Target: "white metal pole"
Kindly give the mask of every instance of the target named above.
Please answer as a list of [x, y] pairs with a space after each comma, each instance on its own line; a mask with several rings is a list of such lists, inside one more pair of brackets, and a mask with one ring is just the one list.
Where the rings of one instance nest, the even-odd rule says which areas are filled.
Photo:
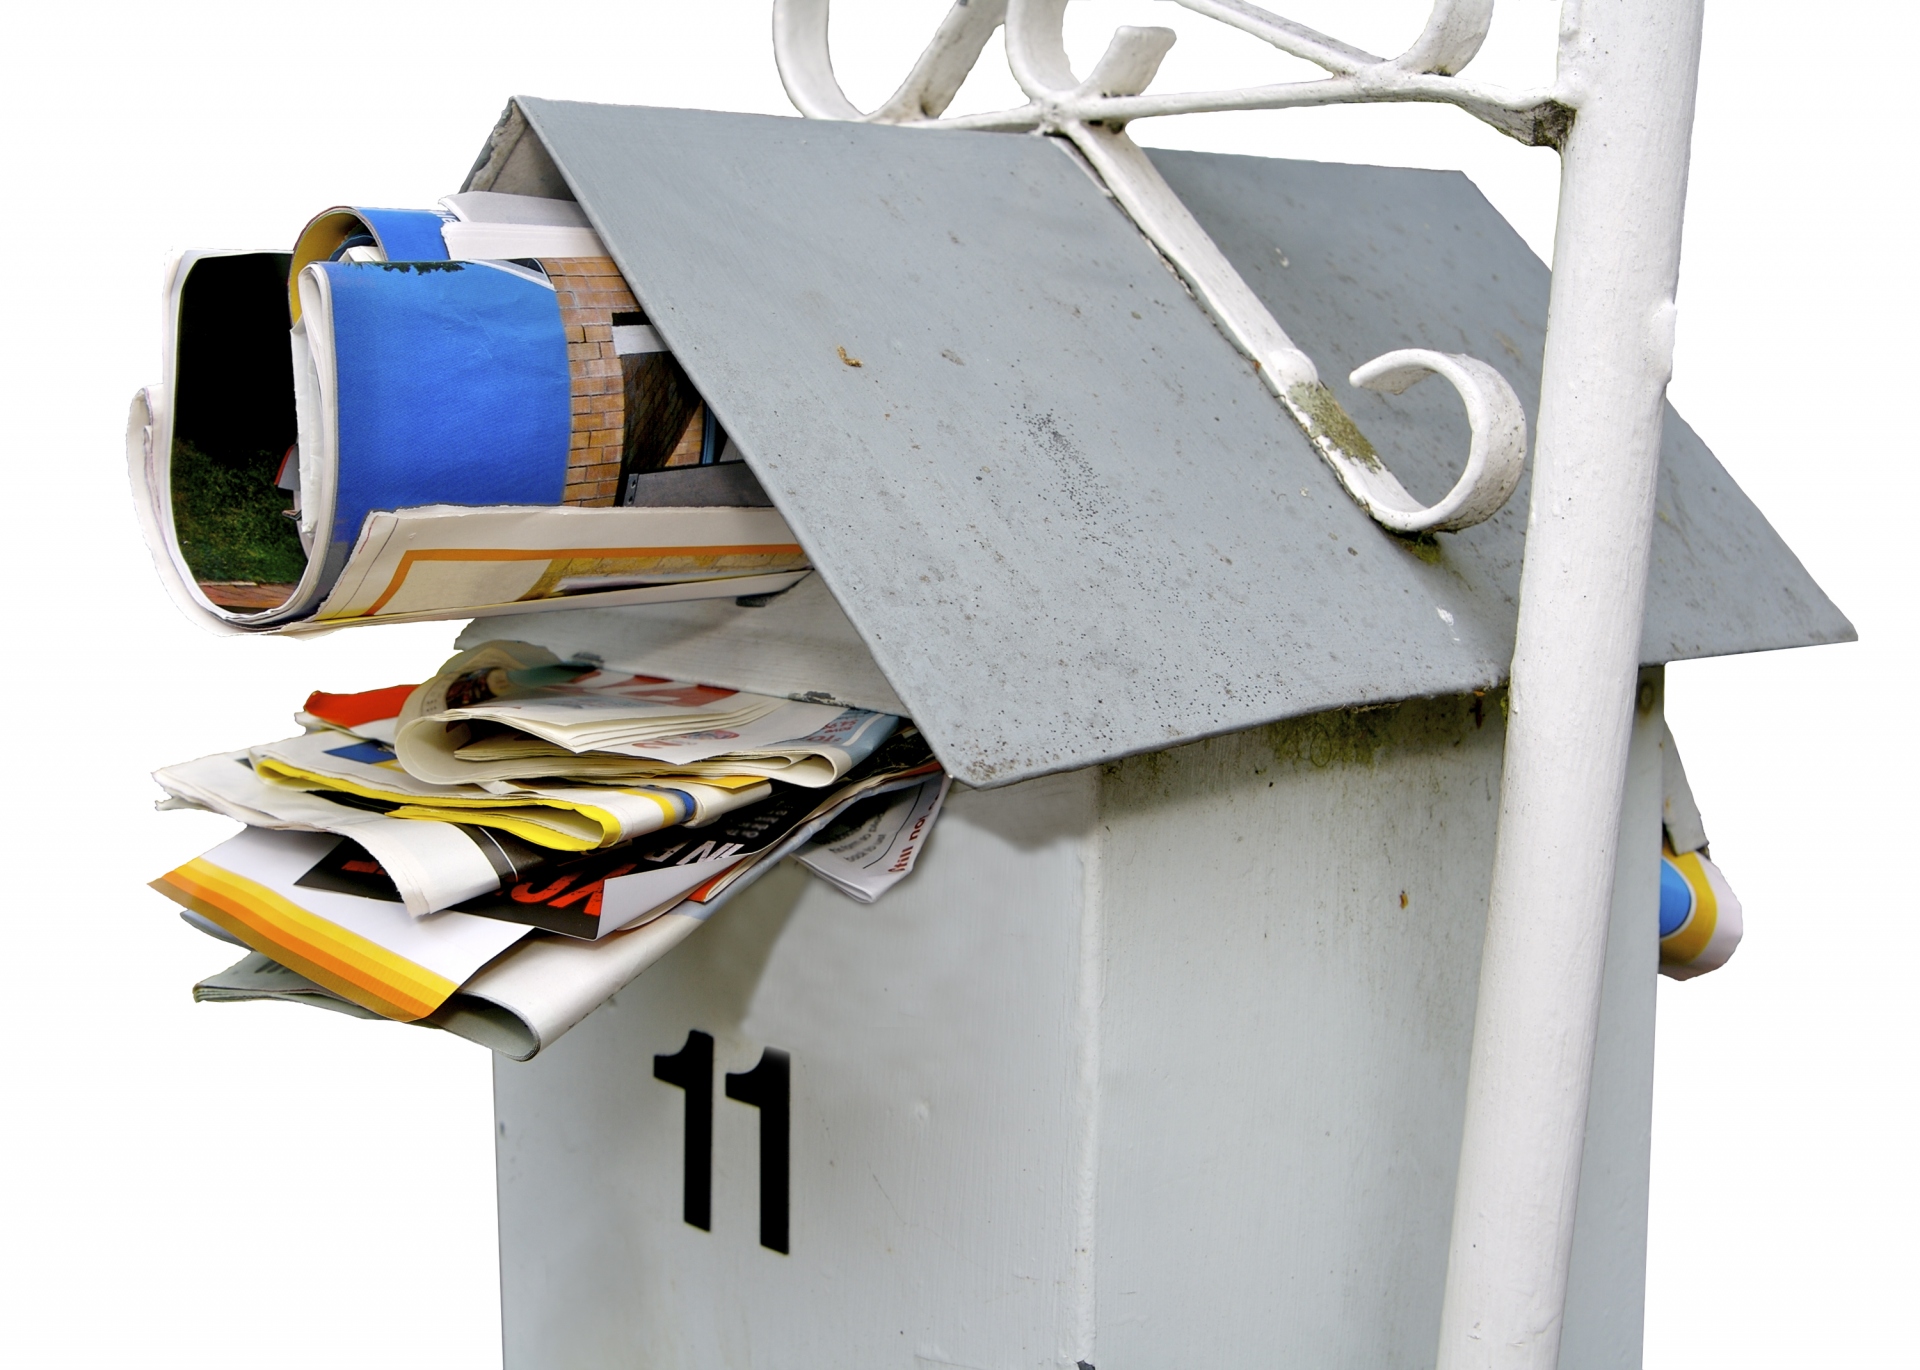
[[1559, 85], [1576, 114], [1566, 143], [1496, 852], [1437, 1362], [1439, 1370], [1552, 1370], [1557, 1364], [1592, 1067], [1616, 844], [1641, 636], [1665, 388], [1671, 369], [1675, 293], [1702, 20], [1702, 0], [1564, 0]]

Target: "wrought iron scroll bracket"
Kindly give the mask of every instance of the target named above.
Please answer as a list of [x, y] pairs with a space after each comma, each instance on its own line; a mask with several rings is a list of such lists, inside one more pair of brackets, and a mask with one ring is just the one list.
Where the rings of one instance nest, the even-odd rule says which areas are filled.
[[[1398, 57], [1380, 58], [1240, 0], [1167, 0], [1248, 34], [1326, 71], [1325, 78], [1230, 90], [1147, 94], [1177, 36], [1166, 28], [1121, 26], [1084, 80], [1073, 72], [1063, 44], [1067, 0], [956, 0], [901, 86], [877, 109], [863, 113], [846, 97], [833, 71], [828, 30], [830, 0], [773, 0], [773, 38], [781, 79], [796, 108], [806, 117], [958, 129], [1038, 132], [1066, 138], [1082, 153], [1126, 213], [1168, 261], [1259, 374], [1358, 503], [1383, 526], [1402, 534], [1461, 529], [1489, 518], [1509, 500], [1521, 473], [1527, 444], [1526, 417], [1509, 383], [1492, 366], [1471, 357], [1416, 348], [1391, 352], [1351, 372], [1352, 385], [1396, 395], [1431, 374], [1451, 383], [1465, 404], [1471, 435], [1468, 460], [1452, 491], [1425, 506], [1402, 486], [1321, 378], [1311, 358], [1297, 347], [1124, 130], [1132, 119], [1185, 113], [1389, 101], [1450, 102], [1524, 143], [1559, 145], [1571, 120], [1571, 102], [1556, 92], [1506, 92], [1465, 82], [1456, 75], [1478, 53], [1490, 25], [1495, 0], [1437, 0], [1418, 39]], [[995, 31], [1005, 25], [1008, 63], [1028, 102], [1012, 110], [952, 118], [942, 117]]]

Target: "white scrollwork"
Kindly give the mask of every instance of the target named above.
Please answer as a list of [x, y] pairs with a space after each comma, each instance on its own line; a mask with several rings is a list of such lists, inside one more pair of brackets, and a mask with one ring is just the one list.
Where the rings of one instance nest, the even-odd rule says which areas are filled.
[[[1510, 498], [1521, 473], [1527, 441], [1525, 416], [1511, 386], [1494, 368], [1472, 358], [1417, 349], [1392, 352], [1352, 372], [1353, 385], [1396, 394], [1430, 373], [1447, 378], [1465, 403], [1471, 435], [1468, 463], [1453, 489], [1437, 503], [1423, 507], [1395, 478], [1299, 349], [1124, 130], [1130, 120], [1186, 113], [1388, 101], [1450, 102], [1525, 143], [1559, 145], [1572, 118], [1568, 102], [1553, 92], [1505, 92], [1468, 83], [1456, 76], [1479, 51], [1490, 25], [1495, 0], [1437, 0], [1414, 44], [1394, 58], [1378, 57], [1241, 0], [1166, 0], [1242, 31], [1329, 73], [1325, 78], [1230, 90], [1147, 94], [1177, 36], [1170, 28], [1123, 26], [1084, 80], [1074, 74], [1063, 43], [1067, 0], [956, 0], [902, 85], [876, 110], [864, 114], [846, 97], [833, 72], [828, 29], [830, 0], [773, 0], [773, 37], [781, 79], [796, 108], [807, 117], [947, 128], [1040, 132], [1067, 138], [1084, 155], [1118, 202], [1188, 284], [1230, 339], [1241, 349], [1359, 504], [1384, 526], [1405, 534], [1461, 529], [1490, 517]], [[997, 28], [1005, 27], [1008, 64], [1028, 103], [1015, 109], [951, 118], [941, 117]]]
[[828, 32], [830, 0], [774, 0], [773, 37], [778, 70], [790, 100], [805, 117], [887, 123], [909, 123], [937, 120], [971, 71], [987, 41], [1006, 19], [1008, 0], [957, 0], [902, 85], [886, 103], [870, 114], [862, 114], [846, 97], [833, 73]]

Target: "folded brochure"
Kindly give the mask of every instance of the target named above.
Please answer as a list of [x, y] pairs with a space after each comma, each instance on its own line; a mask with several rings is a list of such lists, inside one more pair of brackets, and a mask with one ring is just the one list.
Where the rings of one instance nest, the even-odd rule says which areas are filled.
[[951, 785], [951, 777], [943, 773], [914, 788], [861, 800], [840, 814], [796, 859], [804, 866], [852, 899], [869, 905], [910, 873]]

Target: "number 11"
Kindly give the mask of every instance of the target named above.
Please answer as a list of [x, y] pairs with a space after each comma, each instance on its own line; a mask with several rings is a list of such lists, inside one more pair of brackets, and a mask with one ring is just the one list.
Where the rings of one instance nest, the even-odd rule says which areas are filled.
[[[726, 1097], [760, 1109], [759, 1161], [761, 1245], [782, 1254], [789, 1254], [789, 1208], [790, 1058], [788, 1053], [769, 1046], [754, 1069], [725, 1076]], [[710, 1232], [713, 1107], [714, 1038], [704, 1032], [691, 1029], [680, 1052], [654, 1057], [654, 1077], [685, 1091], [683, 1217], [688, 1224]]]

